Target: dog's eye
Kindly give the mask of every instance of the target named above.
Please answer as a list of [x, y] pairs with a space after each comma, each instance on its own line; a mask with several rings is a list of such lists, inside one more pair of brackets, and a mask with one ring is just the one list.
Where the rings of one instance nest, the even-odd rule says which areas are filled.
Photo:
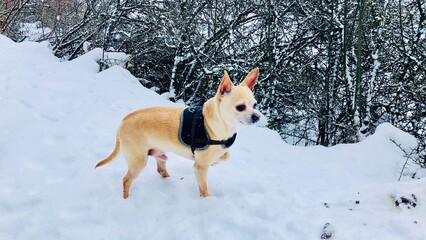
[[243, 104], [239, 105], [236, 106], [237, 111], [241, 112], [245, 110], [246, 108], [247, 107]]
[[257, 103], [254, 103], [253, 108], [256, 108], [257, 107]]

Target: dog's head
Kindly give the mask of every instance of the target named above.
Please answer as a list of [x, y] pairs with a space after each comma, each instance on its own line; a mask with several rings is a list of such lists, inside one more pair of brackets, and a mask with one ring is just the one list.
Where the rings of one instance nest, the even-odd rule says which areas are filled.
[[255, 109], [256, 101], [253, 95], [252, 89], [255, 85], [258, 78], [259, 72], [259, 68], [254, 68], [245, 78], [239, 85], [235, 86], [232, 82], [227, 72], [224, 70], [224, 75], [217, 92], [215, 97], [219, 100], [219, 111], [221, 116], [227, 123], [231, 123], [233, 125], [237, 125], [241, 124], [250, 125], [255, 123], [260, 120], [260, 115]]

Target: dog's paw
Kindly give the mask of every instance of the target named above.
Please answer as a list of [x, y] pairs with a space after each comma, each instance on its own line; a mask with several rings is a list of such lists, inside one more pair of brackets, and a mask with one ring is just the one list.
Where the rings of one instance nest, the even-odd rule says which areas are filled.
[[129, 193], [127, 192], [123, 192], [123, 199], [127, 199], [129, 197]]
[[203, 192], [201, 192], [200, 195], [200, 197], [204, 197], [203, 198], [211, 196], [211, 194], [207, 191]]

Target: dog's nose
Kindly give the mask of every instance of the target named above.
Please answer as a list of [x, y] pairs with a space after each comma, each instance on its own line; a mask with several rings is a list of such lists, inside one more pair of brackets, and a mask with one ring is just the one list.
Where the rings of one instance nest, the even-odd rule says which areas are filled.
[[258, 122], [260, 118], [259, 115], [255, 114], [254, 113], [251, 117], [252, 123], [254, 123]]

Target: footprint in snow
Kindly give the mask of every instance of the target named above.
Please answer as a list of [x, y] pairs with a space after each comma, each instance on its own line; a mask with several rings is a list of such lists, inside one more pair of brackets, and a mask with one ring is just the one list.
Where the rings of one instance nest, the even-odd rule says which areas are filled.
[[49, 121], [50, 122], [59, 122], [60, 120], [56, 118], [50, 116], [44, 115], [40, 115], [41, 118]]
[[417, 206], [417, 202], [418, 200], [416, 195], [414, 194], [413, 194], [406, 196], [397, 196], [394, 194], [390, 196], [395, 205], [395, 207], [400, 208], [400, 209], [403, 208], [411, 209], [416, 207]]
[[32, 109], [33, 107], [33, 105], [23, 100], [20, 100], [19, 103], [24, 106], [24, 107], [28, 109]]
[[326, 223], [323, 228], [322, 230], [321, 239], [332, 239], [334, 235], [334, 229], [333, 225], [329, 224], [331, 223]]

